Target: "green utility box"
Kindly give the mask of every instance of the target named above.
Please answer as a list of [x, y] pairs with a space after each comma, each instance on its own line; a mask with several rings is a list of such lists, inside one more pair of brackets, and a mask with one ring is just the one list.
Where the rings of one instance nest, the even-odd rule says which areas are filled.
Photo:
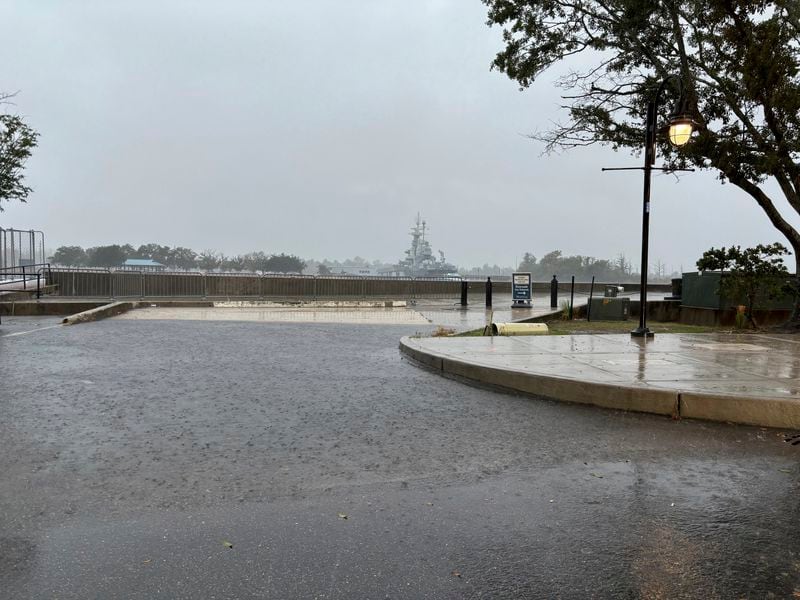
[[630, 313], [630, 298], [610, 297], [604, 297], [600, 298], [592, 298], [590, 308], [590, 318], [594, 321], [621, 321], [628, 320]]
[[[730, 299], [719, 295], [720, 284], [723, 277], [727, 277], [729, 274], [716, 271], [708, 271], [703, 273], [697, 272], [682, 273], [682, 282], [681, 305], [686, 307], [720, 309], [725, 310], [745, 303], [744, 298]], [[760, 302], [760, 308], [774, 310], [792, 310], [794, 296], [790, 291], [777, 298], [762, 298]]]

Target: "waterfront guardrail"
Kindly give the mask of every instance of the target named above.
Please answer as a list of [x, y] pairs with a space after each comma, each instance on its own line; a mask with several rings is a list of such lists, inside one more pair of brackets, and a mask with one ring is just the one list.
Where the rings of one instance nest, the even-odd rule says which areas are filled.
[[47, 284], [47, 279], [51, 266], [49, 263], [33, 263], [24, 265], [4, 267], [0, 268], [0, 289], [11, 290], [20, 289], [24, 291], [36, 291], [36, 297], [40, 299], [42, 292], [42, 286]]
[[[456, 299], [460, 298], [461, 278], [350, 276], [319, 276], [292, 274], [221, 272], [161, 272], [88, 268], [52, 268], [48, 274], [48, 282], [57, 285], [56, 295], [72, 297], [124, 298], [290, 299], [294, 300], [379, 299], [411, 300], [418, 299]], [[481, 296], [485, 293], [486, 280], [466, 279], [470, 295]], [[494, 294], [511, 294], [511, 282], [493, 279], [492, 284]], [[534, 283], [534, 293], [549, 289], [549, 283]], [[587, 291], [589, 284], [576, 284], [576, 292]], [[569, 283], [558, 286], [567, 292]], [[626, 285], [633, 292], [638, 286]]]
[[390, 299], [443, 299], [458, 298], [461, 278], [429, 278], [325, 276], [243, 273], [158, 272], [88, 268], [52, 268], [51, 281], [57, 286], [56, 295], [69, 297], [136, 298], [245, 298], [317, 300], [383, 298]]

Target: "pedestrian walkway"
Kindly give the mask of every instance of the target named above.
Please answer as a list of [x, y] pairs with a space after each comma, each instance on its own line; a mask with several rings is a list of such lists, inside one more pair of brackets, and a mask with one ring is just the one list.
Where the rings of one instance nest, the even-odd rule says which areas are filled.
[[[493, 322], [502, 322], [523, 321], [547, 316], [559, 312], [560, 308], [552, 308], [550, 304], [550, 298], [542, 296], [534, 298], [530, 307], [522, 308], [512, 308], [512, 298], [510, 294], [495, 294], [493, 298], [493, 307], [487, 308], [483, 302], [470, 299], [470, 304], [466, 307], [462, 307], [457, 303], [427, 303], [420, 300], [414, 308], [434, 325], [450, 328], [459, 333], [471, 330], [479, 329]], [[575, 294], [573, 307], [575, 311], [587, 304], [588, 294]], [[558, 307], [564, 301], [568, 302], [570, 298], [569, 294], [563, 294], [558, 297]]]
[[[495, 295], [493, 308], [488, 308], [482, 303], [473, 302], [464, 308], [452, 300], [374, 301], [355, 301], [292, 303], [261, 301], [207, 302], [205, 306], [197, 306], [198, 302], [188, 302], [184, 303], [172, 301], [153, 303], [137, 301], [138, 308], [114, 317], [123, 320], [186, 320], [219, 321], [304, 322], [334, 323], [417, 325], [421, 326], [420, 333], [428, 331], [424, 326], [440, 327], [458, 332], [479, 329], [492, 322], [509, 322], [543, 317], [559, 311], [550, 307], [549, 298], [535, 298], [532, 306], [528, 308], [512, 308], [511, 294]], [[575, 294], [574, 310], [586, 305], [587, 296]], [[569, 300], [569, 295], [564, 295], [559, 300]]]
[[800, 337], [787, 335], [725, 334], [660, 334], [648, 340], [624, 334], [520, 337], [406, 338], [401, 339], [401, 350], [410, 357], [445, 374], [534, 395], [619, 409], [701, 419], [800, 429]]

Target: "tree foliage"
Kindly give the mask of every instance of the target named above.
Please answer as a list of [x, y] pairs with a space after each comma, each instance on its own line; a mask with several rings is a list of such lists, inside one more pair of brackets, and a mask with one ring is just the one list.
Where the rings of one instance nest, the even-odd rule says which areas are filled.
[[190, 248], [182, 247], [176, 247], [171, 249], [168, 255], [166, 265], [171, 268], [175, 268], [183, 270], [189, 270], [197, 267], [197, 253]]
[[122, 265], [134, 252], [133, 247], [128, 244], [123, 245], [112, 245], [92, 247], [86, 250], [87, 259], [87, 265], [91, 267], [99, 267], [103, 268], [118, 267]]
[[212, 271], [216, 269], [220, 266], [223, 257], [218, 253], [212, 250], [204, 250], [198, 255], [196, 265], [199, 269], [207, 271]]
[[270, 256], [267, 262], [265, 271], [287, 273], [301, 273], [306, 265], [305, 261], [294, 255], [289, 255], [283, 253]]
[[712, 248], [705, 252], [697, 262], [697, 268], [701, 271], [724, 271], [719, 290], [720, 295], [734, 301], [745, 300], [745, 315], [748, 321], [755, 325], [753, 313], [764, 300], [774, 299], [790, 291], [787, 269], [783, 262], [783, 257], [790, 253], [780, 242], [743, 249], [739, 246]]
[[[25, 202], [32, 189], [24, 183], [24, 168], [27, 160], [36, 146], [39, 134], [28, 126], [21, 117], [9, 114], [0, 114], [0, 211], [3, 210], [2, 201], [18, 200]], [[7, 99], [9, 95], [0, 95], [0, 103]]]
[[247, 267], [246, 260], [243, 255], [233, 255], [228, 257], [223, 257], [220, 266], [221, 270], [232, 271], [244, 271]]
[[164, 265], [168, 265], [172, 249], [168, 246], [152, 243], [146, 244], [140, 245], [136, 251], [134, 256], [130, 256], [127, 258], [149, 259]]
[[212, 250], [205, 250], [199, 254], [190, 248], [169, 246], [150, 243], [135, 248], [129, 244], [119, 245], [96, 246], [85, 250], [79, 246], [64, 246], [57, 248], [51, 260], [56, 264], [75, 267], [84, 266], [106, 268], [120, 267], [128, 258], [153, 260], [171, 269], [187, 270], [198, 269], [209, 271], [218, 269], [234, 271], [249, 271], [301, 273], [306, 266], [306, 262], [296, 256], [283, 253], [269, 255], [262, 251], [227, 257]]
[[[552, 149], [600, 143], [637, 150], [643, 146], [643, 123], [646, 105], [660, 82], [676, 73], [685, 84], [687, 108], [702, 125], [699, 136], [679, 152], [660, 139], [659, 148], [668, 166], [692, 166], [716, 171], [722, 180], [734, 184], [751, 196], [792, 246], [796, 261], [800, 261], [800, 234], [792, 222], [800, 212], [800, 3], [790, 0], [483, 0], [488, 7], [488, 24], [502, 26], [504, 45], [492, 64], [526, 89], [545, 69], [583, 53], [583, 66], [558, 80], [566, 92], [568, 121], [538, 136]], [[660, 117], [663, 122], [676, 96], [676, 90], [667, 87]], [[776, 182], [780, 198], [767, 192], [766, 182]]]
[[88, 259], [86, 252], [81, 246], [63, 246], [58, 248], [50, 260], [57, 265], [70, 266], [74, 266], [78, 267], [87, 265]]
[[247, 270], [254, 271], [269, 271], [269, 256], [261, 250], [256, 252], [252, 252], [247, 254], [242, 257], [244, 266]]
[[530, 272], [534, 280], [547, 281], [554, 275], [561, 277], [575, 276], [577, 281], [590, 281], [592, 277], [601, 282], [621, 282], [634, 281], [638, 276], [631, 271], [630, 264], [622, 254], [614, 261], [579, 255], [566, 256], [558, 249], [545, 254], [540, 260], [531, 253], [525, 253], [522, 260], [518, 266], [518, 271]]

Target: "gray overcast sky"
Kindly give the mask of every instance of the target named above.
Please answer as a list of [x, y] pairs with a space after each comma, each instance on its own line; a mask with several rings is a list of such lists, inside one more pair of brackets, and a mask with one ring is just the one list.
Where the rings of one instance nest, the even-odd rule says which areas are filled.
[[[35, 190], [27, 205], [6, 203], [0, 226], [44, 229], [49, 246], [155, 242], [236, 253], [258, 250], [295, 253], [307, 258], [344, 258], [359, 255], [391, 261], [399, 259], [409, 242], [408, 231], [418, 210], [430, 223], [432, 245], [461, 267], [493, 262], [509, 266], [527, 250], [539, 256], [553, 249], [608, 258], [624, 251], [636, 266], [640, 249], [641, 173], [600, 173], [601, 166], [637, 166], [641, 159], [600, 147], [541, 157], [542, 146], [524, 136], [559, 118], [558, 97], [550, 74], [527, 91], [488, 67], [501, 44], [499, 30], [489, 30], [480, 0], [121, 1], [5, 0], [0, 21], [6, 59], [0, 72], [0, 91], [19, 91], [14, 109], [41, 133], [40, 145], [28, 165], [28, 180]], [[654, 180], [650, 257], [687, 270], [708, 246], [783, 241], [754, 202], [732, 185], [721, 186], [710, 171]]]

